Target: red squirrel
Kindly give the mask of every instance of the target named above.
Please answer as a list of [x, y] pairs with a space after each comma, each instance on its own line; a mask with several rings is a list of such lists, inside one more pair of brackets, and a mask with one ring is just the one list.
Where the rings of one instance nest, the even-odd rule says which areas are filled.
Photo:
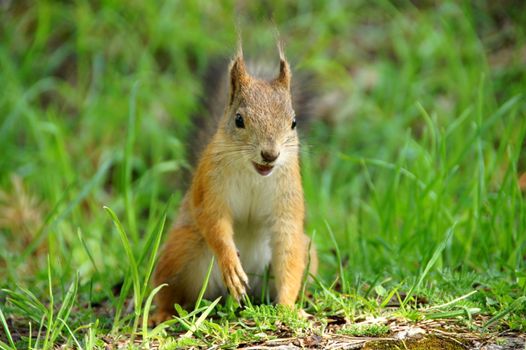
[[291, 94], [291, 69], [279, 45], [280, 60], [278, 76], [271, 80], [260, 80], [247, 71], [241, 48], [230, 63], [228, 101], [214, 135], [200, 156], [190, 187], [182, 202], [177, 220], [162, 250], [154, 275], [154, 285], [168, 284], [155, 296], [157, 308], [150, 321], [155, 325], [173, 316], [175, 303], [185, 306], [193, 306], [201, 289], [212, 257], [216, 260], [204, 296], [210, 300], [229, 293], [238, 301], [243, 295], [260, 296], [265, 273], [269, 265], [274, 279], [270, 279], [270, 293], [278, 304], [293, 306], [299, 293], [307, 264], [312, 274], [316, 273], [318, 261], [314, 246], [304, 232], [305, 209], [299, 162], [299, 142]]

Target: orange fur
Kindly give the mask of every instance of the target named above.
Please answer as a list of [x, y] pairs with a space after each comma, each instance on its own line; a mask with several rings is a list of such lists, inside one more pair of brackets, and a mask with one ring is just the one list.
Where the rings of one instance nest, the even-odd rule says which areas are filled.
[[[290, 95], [290, 67], [280, 49], [280, 71], [277, 78], [268, 81], [255, 78], [248, 74], [240, 52], [230, 66], [230, 97], [218, 129], [200, 157], [190, 189], [183, 200], [178, 219], [165, 244], [155, 271], [154, 285], [169, 284], [156, 295], [157, 313], [151, 318], [152, 324], [167, 320], [173, 312], [174, 303], [190, 307], [195, 301], [204, 279], [204, 273], [213, 254], [217, 261], [204, 297], [213, 298], [229, 293], [238, 300], [244, 294], [257, 294], [262, 269], [269, 265], [274, 276], [274, 289], [277, 303], [293, 306], [299, 292], [303, 275], [310, 255], [310, 272], [315, 274], [318, 264], [314, 245], [308, 253], [309, 239], [304, 233], [304, 202], [298, 154], [299, 142], [292, 122], [295, 118]], [[242, 127], [233, 120], [240, 116], [244, 119]], [[276, 155], [275, 160], [265, 158], [265, 154]]]

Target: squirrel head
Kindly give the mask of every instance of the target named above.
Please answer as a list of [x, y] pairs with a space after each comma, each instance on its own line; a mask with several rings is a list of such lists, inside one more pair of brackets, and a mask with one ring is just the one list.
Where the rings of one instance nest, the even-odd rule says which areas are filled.
[[279, 72], [273, 80], [264, 80], [256, 78], [248, 73], [242, 53], [241, 48], [230, 64], [229, 77], [230, 88], [228, 102], [221, 124], [226, 139], [227, 148], [238, 150], [235, 156], [262, 176], [269, 176], [275, 167], [281, 167], [292, 161], [296, 161], [299, 147], [299, 142], [296, 127], [295, 113], [292, 106], [291, 89], [291, 74], [290, 67], [280, 46], [279, 50], [280, 60]]

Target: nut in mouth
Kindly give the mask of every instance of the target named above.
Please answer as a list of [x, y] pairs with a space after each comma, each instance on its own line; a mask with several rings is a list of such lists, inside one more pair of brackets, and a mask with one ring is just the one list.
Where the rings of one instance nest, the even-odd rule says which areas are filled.
[[269, 176], [272, 171], [274, 167], [273, 165], [266, 165], [253, 162], [254, 167], [255, 169], [260, 175], [265, 176]]

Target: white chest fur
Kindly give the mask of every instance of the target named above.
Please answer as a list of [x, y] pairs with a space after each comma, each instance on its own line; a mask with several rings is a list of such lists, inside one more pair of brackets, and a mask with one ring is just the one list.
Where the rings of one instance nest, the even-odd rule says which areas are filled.
[[270, 244], [271, 238], [270, 224], [272, 219], [274, 201], [276, 190], [276, 173], [264, 178], [255, 172], [242, 171], [229, 177], [225, 190], [227, 190], [227, 202], [230, 207], [234, 222], [234, 239], [243, 268], [251, 281], [252, 288], [259, 289], [260, 282], [271, 260], [272, 253]]
[[225, 197], [230, 210], [236, 225], [244, 226], [249, 229], [259, 225], [263, 225], [272, 219], [273, 208], [275, 196], [277, 191], [275, 174], [265, 177], [261, 176], [254, 171], [253, 173], [246, 171], [240, 171], [228, 177], [225, 186]]

